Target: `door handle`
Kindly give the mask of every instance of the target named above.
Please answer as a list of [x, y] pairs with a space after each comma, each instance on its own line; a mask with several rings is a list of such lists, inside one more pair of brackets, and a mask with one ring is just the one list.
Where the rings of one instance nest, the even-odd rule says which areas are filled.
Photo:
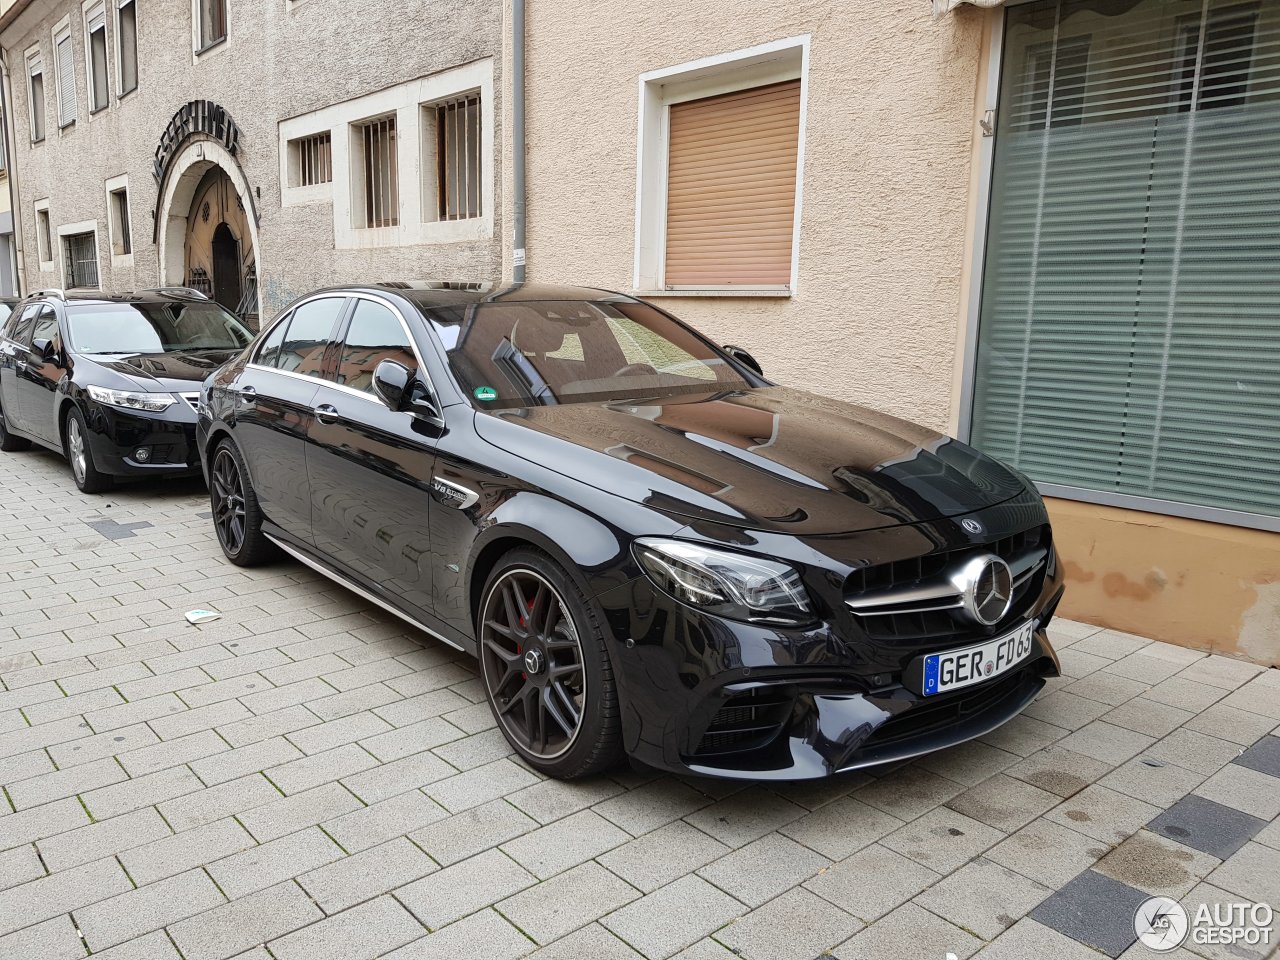
[[322, 423], [329, 424], [339, 421], [341, 418], [336, 408], [331, 404], [320, 404], [315, 408], [314, 413], [317, 420]]
[[256, 399], [257, 391], [255, 387], [251, 385], [236, 385], [230, 389], [243, 401], [251, 402]]

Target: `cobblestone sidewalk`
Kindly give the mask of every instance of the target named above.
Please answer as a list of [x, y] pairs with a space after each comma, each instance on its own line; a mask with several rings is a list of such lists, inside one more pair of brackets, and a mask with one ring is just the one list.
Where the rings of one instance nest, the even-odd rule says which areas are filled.
[[[1051, 629], [1066, 672], [1022, 717], [979, 741], [879, 773], [799, 785], [743, 785], [629, 773], [568, 785], [543, 779], [516, 761], [493, 725], [471, 662], [290, 561], [248, 572], [224, 563], [212, 535], [203, 487], [191, 482], [129, 486], [101, 498], [78, 495], [61, 459], [36, 452], [0, 456], [0, 959], [55, 960], [62, 957], [319, 960], [451, 958], [779, 958], [956, 958], [1267, 957], [1275, 947], [1187, 944], [1176, 953], [1154, 954], [1134, 942], [1133, 909], [1150, 894], [1166, 894], [1187, 904], [1265, 901], [1280, 906], [1280, 672], [1066, 621]], [[221, 611], [221, 620], [192, 627], [182, 615], [197, 606]]]

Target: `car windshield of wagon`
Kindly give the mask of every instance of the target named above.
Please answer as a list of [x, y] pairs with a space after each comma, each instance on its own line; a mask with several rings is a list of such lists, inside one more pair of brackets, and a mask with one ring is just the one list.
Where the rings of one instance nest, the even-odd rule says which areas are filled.
[[159, 303], [147, 304], [115, 303], [69, 306], [67, 310], [68, 332], [72, 348], [78, 352], [88, 354], [149, 354], [210, 349], [241, 349], [252, 341], [253, 335], [236, 317], [216, 303], [202, 301], [193, 303]]
[[451, 370], [465, 393], [483, 409], [644, 398], [676, 394], [741, 389], [749, 385], [722, 353], [698, 335], [647, 304], [630, 301], [574, 301], [504, 302], [432, 309], [431, 320], [446, 349]]

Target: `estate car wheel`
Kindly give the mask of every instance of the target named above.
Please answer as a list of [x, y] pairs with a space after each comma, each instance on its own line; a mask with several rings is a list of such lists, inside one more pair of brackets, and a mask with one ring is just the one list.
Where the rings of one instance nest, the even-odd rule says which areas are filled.
[[99, 472], [95, 464], [87, 436], [87, 430], [83, 416], [78, 408], [72, 408], [67, 416], [64, 429], [64, 453], [70, 465], [74, 480], [79, 490], [84, 493], [93, 494], [100, 493], [112, 488], [114, 482], [111, 476]]
[[481, 603], [478, 636], [482, 679], [498, 725], [514, 749], [534, 768], [555, 778], [572, 779], [607, 770], [622, 759], [620, 720], [616, 688], [604, 638], [601, 615], [575, 582], [545, 554], [528, 547], [509, 552], [491, 573]]
[[0, 406], [0, 451], [11, 452], [25, 450], [30, 447], [30, 441], [24, 438], [17, 437], [8, 431], [3, 408]]
[[211, 462], [209, 486], [214, 525], [221, 548], [228, 559], [240, 566], [253, 566], [276, 557], [276, 549], [261, 530], [262, 514], [239, 451], [232, 441], [224, 439], [217, 446]]

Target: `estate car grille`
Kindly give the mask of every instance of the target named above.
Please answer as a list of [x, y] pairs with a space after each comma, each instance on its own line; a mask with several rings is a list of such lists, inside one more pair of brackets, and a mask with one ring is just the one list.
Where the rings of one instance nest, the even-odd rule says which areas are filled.
[[1051, 547], [1049, 527], [1039, 526], [989, 544], [924, 555], [858, 570], [845, 581], [845, 603], [869, 638], [881, 640], [911, 640], [972, 634], [978, 626], [964, 616], [959, 592], [948, 577], [971, 558], [991, 553], [1008, 563], [1013, 577], [1013, 593], [1010, 609], [998, 627], [1022, 617], [1039, 590]]
[[766, 745], [774, 739], [790, 715], [793, 701], [792, 692], [787, 688], [766, 688], [730, 695], [719, 708], [703, 735], [695, 752], [699, 756], [754, 750]]

